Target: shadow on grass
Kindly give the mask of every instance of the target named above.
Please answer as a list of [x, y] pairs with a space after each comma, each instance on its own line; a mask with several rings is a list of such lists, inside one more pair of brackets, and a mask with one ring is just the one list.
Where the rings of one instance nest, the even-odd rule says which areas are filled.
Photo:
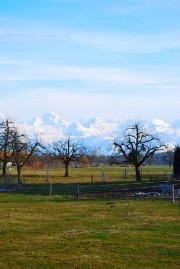
[[[50, 193], [53, 195], [77, 196], [78, 189], [80, 193], [85, 193], [110, 192], [114, 192], [118, 190], [119, 189], [124, 190], [128, 188], [135, 188], [134, 183], [135, 182], [120, 182], [122, 183], [114, 182], [95, 182], [93, 183], [53, 183], [52, 185], [49, 183], [30, 183], [22, 184], [17, 192], [17, 193], [21, 194], [34, 195], [46, 195], [44, 196], [50, 195]], [[139, 188], [143, 186], [147, 186], [145, 182], [141, 182], [139, 186], [138, 185], [137, 190], [139, 190]]]
[[103, 190], [104, 191], [108, 189], [113, 186], [113, 188], [117, 188], [119, 184], [116, 182], [110, 182], [112, 183], [106, 182], [96, 182], [91, 184], [89, 183], [53, 183], [52, 186], [52, 191], [51, 188], [51, 184], [49, 183], [30, 183], [22, 184], [16, 193], [20, 194], [35, 195], [43, 195], [45, 196], [50, 195], [50, 191], [52, 195], [60, 195], [73, 196], [77, 196], [78, 185], [79, 186], [80, 184], [80, 192], [88, 192], [86, 193]]
[[72, 183], [66, 184], [56, 183], [52, 184], [52, 186], [48, 183], [36, 184], [30, 183], [32, 184], [22, 184], [19, 189], [16, 193], [20, 194], [35, 195], [42, 195], [46, 196], [51, 194], [52, 195], [66, 195], [75, 196], [77, 192], [77, 184], [70, 184]]

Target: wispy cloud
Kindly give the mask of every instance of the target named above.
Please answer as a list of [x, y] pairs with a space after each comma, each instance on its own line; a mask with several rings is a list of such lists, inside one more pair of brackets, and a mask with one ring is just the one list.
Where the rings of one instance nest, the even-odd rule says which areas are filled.
[[9, 58], [3, 57], [0, 56], [0, 65], [15, 66], [13, 65], [17, 66], [21, 65], [19, 66], [24, 66], [29, 65], [29, 64], [28, 60], [26, 63], [26, 61], [14, 60]]
[[[133, 119], [138, 118], [142, 119], [145, 117], [150, 119], [158, 117], [164, 119], [175, 119], [177, 115], [175, 113], [179, 100], [177, 97], [176, 93], [169, 94], [168, 97], [163, 95], [160, 103], [158, 98], [154, 94], [148, 95], [148, 103], [146, 96], [134, 96], [136, 95], [129, 96], [123, 95], [115, 96], [110, 93], [106, 95], [102, 95], [97, 93], [69, 93], [62, 89], [47, 88], [37, 89], [32, 89], [18, 93], [15, 95], [4, 97], [0, 103], [2, 111], [7, 114], [7, 116], [14, 118], [13, 111], [9, 111], [9, 107], [13, 107], [16, 111], [16, 117], [21, 120], [33, 117], [48, 111], [55, 111], [64, 118], [70, 120], [76, 119], [80, 117], [89, 118], [96, 116], [100, 116], [112, 119], [120, 119], [129, 118]], [[160, 108], [163, 103], [166, 107], [166, 111]], [[26, 111], [26, 114], [22, 115], [22, 111]]]
[[168, 99], [172, 94], [175, 94], [177, 99], [180, 98], [179, 91], [180, 86], [179, 69], [174, 67], [170, 68], [160, 68], [154, 67], [154, 72], [145, 67], [137, 68], [136, 70], [119, 68], [110, 68], [79, 66], [67, 66], [49, 65], [21, 62], [14, 69], [13, 60], [12, 62], [12, 68], [11, 70], [11, 63], [7, 69], [0, 69], [0, 81], [3, 89], [9, 87], [4, 92], [0, 91], [0, 96], [14, 96], [14, 93], [22, 95], [29, 100], [26, 95], [30, 88], [32, 87], [32, 92], [37, 93], [37, 87], [41, 86], [42, 89], [46, 89], [47, 87], [52, 88], [52, 85], [56, 85], [56, 91], [60, 94], [66, 93], [70, 95], [75, 94], [79, 95], [84, 93], [106, 95], [110, 94], [116, 96], [129, 96], [130, 100], [133, 96], [146, 98], [146, 103], [149, 103], [149, 97], [153, 96], [160, 100], [162, 95]]
[[33, 42], [54, 41], [65, 42], [69, 44], [77, 43], [86, 46], [95, 48], [99, 50], [120, 52], [129, 53], [136, 53], [140, 54], [145, 53], [152, 53], [169, 51], [176, 50], [180, 49], [180, 32], [169, 32], [161, 34], [112, 34], [104, 34], [96, 32], [80, 32], [66, 31], [54, 32], [49, 30], [49, 32], [43, 33], [43, 31], [33, 33], [29, 32], [25, 33], [17, 32], [8, 32], [0, 34], [0, 42], [17, 42], [26, 43]]
[[[0, 17], [0, 109], [6, 111], [10, 108], [13, 114], [17, 110], [21, 116], [23, 110], [25, 114], [51, 110], [62, 111], [69, 115], [88, 113], [93, 116], [103, 113], [110, 115], [111, 111], [115, 115], [119, 109], [125, 115], [132, 115], [144, 112], [146, 115], [155, 114], [178, 115], [180, 92], [180, 68], [178, 59], [180, 52], [180, 39], [179, 20], [180, 0], [130, 0], [122, 1], [114, 0], [110, 1], [86, 0], [25, 0], [20, 7], [13, 1], [13, 8], [9, 8], [8, 1], [4, 1]], [[36, 12], [33, 11], [36, 3]]]
[[[85, 0], [38, 0], [38, 1], [40, 1], [40, 2], [57, 2], [57, 3], [60, 2], [60, 3], [63, 2], [63, 3], [66, 3], [66, 2], [73, 2], [74, 3], [74, 2], [77, 2], [78, 3], [78, 2], [84, 2]], [[37, 0], [36, 0], [37, 1]]]
[[139, 13], [149, 12], [166, 10], [167, 11], [176, 11], [180, 10], [180, 4], [179, 0], [172, 0], [170, 5], [170, 3], [169, 0], [158, 0], [160, 1], [154, 0], [150, 0], [152, 1], [146, 0], [136, 0], [132, 1], [128, 1], [122, 2], [117, 3], [116, 1], [114, 4], [113, 0], [109, 5], [108, 8], [105, 8], [106, 12], [111, 13], [122, 15], [131, 15], [133, 14], [135, 16], [139, 15]]
[[157, 35], [150, 35], [146, 34], [142, 35], [136, 34], [120, 34], [114, 35], [110, 34], [92, 33], [85, 33], [81, 34], [73, 34], [69, 36], [69, 40], [76, 42], [82, 43], [93, 46], [100, 49], [116, 51], [128, 53], [147, 53], [167, 51], [176, 49], [180, 49], [180, 42], [179, 33], [169, 33]]
[[[11, 70], [11, 65], [13, 65], [17, 62], [9, 61], [10, 65], [10, 70], [5, 70], [1, 69], [0, 77], [0, 81], [16, 81], [49, 80], [71, 80], [94, 81], [98, 81], [106, 83], [110, 83], [112, 85], [122, 86], [151, 85], [159, 85], [163, 84], [172, 83], [172, 79], [174, 82], [174, 77], [172, 78], [172, 74], [169, 76], [165, 76], [162, 74], [158, 74], [140, 69], [136, 71], [134, 70], [122, 68], [110, 68], [79, 66], [75, 66], [45, 65], [41, 64], [29, 63], [18, 62], [19, 65], [14, 69], [13, 67]], [[176, 78], [175, 82], [180, 84], [180, 79]]]

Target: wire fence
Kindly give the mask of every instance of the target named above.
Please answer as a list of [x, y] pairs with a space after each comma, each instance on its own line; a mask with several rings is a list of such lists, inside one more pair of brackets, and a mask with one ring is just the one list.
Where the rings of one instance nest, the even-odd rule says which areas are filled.
[[175, 180], [172, 184], [168, 181], [164, 181], [160, 183], [154, 182], [133, 183], [113, 184], [106, 183], [108, 184], [100, 184], [78, 185], [77, 188], [77, 199], [84, 198], [135, 198], [161, 198], [172, 199], [174, 203], [176, 199], [179, 199], [180, 193], [180, 182]]
[[[109, 181], [109, 182], [121, 180], [123, 179], [126, 180], [134, 178], [135, 176], [134, 172], [129, 173], [128, 170], [124, 170], [121, 174], [117, 175], [110, 173], [104, 172], [104, 170], [101, 174], [97, 175], [91, 174], [90, 177], [90, 181], [91, 183], [101, 181], [101, 182], [105, 182]], [[168, 181], [170, 181], [174, 180], [174, 176], [173, 173], [165, 172], [163, 173], [145, 173], [141, 174], [142, 181], [143, 180], [147, 180], [151, 182]]]
[[17, 178], [16, 178], [12, 176], [6, 175], [8, 176], [4, 176], [0, 178], [0, 192], [16, 192], [18, 188], [18, 183]]

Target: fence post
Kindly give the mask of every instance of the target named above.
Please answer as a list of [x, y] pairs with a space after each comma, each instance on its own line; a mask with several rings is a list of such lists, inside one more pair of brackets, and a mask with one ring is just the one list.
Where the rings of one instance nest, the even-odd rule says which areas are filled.
[[124, 172], [124, 178], [126, 179], [128, 176], [127, 169], [125, 167]]
[[105, 180], [104, 167], [103, 169], [103, 177], [102, 175], [103, 179], [103, 183]]
[[78, 201], [80, 197], [79, 186], [80, 185], [77, 185], [77, 199]]
[[52, 180], [50, 183], [50, 198], [52, 195]]
[[175, 203], [175, 191], [174, 184], [172, 184], [172, 191], [173, 203]]

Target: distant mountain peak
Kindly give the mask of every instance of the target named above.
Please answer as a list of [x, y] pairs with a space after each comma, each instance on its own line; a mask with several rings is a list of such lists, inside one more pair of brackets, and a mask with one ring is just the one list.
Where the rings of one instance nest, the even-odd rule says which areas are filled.
[[158, 119], [153, 119], [152, 122], [154, 125], [159, 126], [169, 127], [170, 125], [170, 123], [166, 121]]
[[60, 124], [60, 125], [65, 124], [67, 123], [63, 121], [60, 116], [53, 112], [48, 112], [42, 115], [43, 116], [38, 116], [35, 118], [27, 122], [29, 123], [26, 124], [31, 125], [36, 127], [43, 126], [54, 126]]
[[[96, 117], [85, 120], [76, 121], [64, 121], [60, 116], [53, 112], [48, 112], [29, 121], [25, 123], [18, 123], [19, 127], [31, 137], [38, 139], [46, 144], [51, 143], [55, 141], [63, 139], [69, 136], [73, 138], [82, 140], [90, 146], [103, 147], [107, 147], [107, 144], [111, 142], [115, 137], [120, 137], [125, 129], [131, 126], [136, 122], [131, 119], [128, 119], [120, 121]], [[180, 118], [173, 122], [170, 122], [159, 119], [153, 119], [148, 121], [146, 120], [140, 121], [141, 126], [151, 131], [151, 133], [157, 134], [163, 142], [167, 144], [172, 145], [180, 144]], [[0, 119], [5, 119], [4, 115], [0, 113]]]
[[55, 124], [61, 119], [59, 115], [58, 115], [53, 112], [49, 113], [47, 113], [42, 115], [42, 121], [44, 125], [51, 125]]

